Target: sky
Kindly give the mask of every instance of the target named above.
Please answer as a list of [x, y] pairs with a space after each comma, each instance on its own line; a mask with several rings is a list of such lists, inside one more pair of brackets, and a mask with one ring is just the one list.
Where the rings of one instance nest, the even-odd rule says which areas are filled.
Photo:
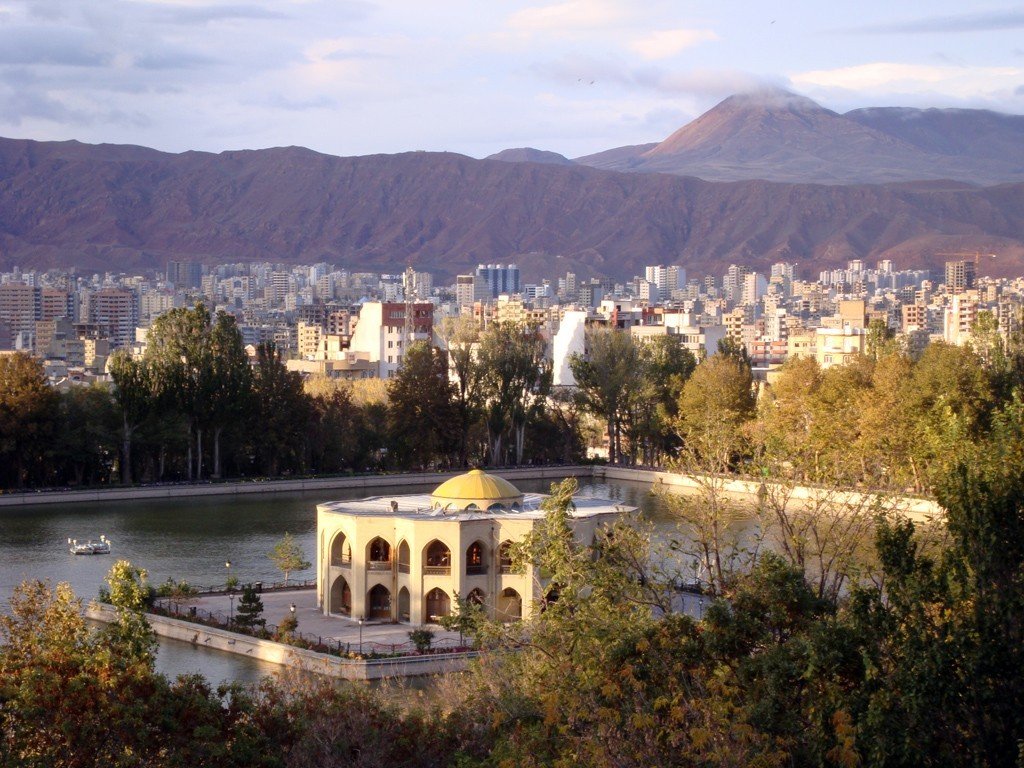
[[839, 112], [869, 106], [974, 107], [1024, 114], [1024, 7], [998, 3], [787, 0], [780, 2], [725, 0], [567, 0], [563, 1], [439, 0], [0, 0], [0, 135], [15, 138], [137, 144], [168, 151], [215, 151], [297, 145], [340, 156], [423, 150], [452, 151], [480, 158], [505, 148], [530, 146], [574, 157], [623, 145], [661, 140], [730, 94], [765, 86], [787, 88]]

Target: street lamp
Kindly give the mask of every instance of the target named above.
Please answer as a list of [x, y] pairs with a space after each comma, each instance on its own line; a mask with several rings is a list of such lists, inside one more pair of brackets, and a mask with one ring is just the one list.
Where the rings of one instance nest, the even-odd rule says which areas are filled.
[[363, 622], [364, 622], [363, 618], [358, 618], [359, 632], [359, 655], [362, 656], [363, 648], [363, 639], [362, 634]]
[[232, 590], [229, 594], [230, 609], [229, 618], [229, 626], [233, 625], [233, 606], [235, 598], [235, 594]]

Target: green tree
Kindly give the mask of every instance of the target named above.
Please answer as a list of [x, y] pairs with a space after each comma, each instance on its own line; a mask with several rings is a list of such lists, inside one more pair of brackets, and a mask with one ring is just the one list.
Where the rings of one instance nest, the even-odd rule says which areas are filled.
[[282, 540], [277, 543], [268, 555], [273, 563], [284, 575], [285, 584], [287, 584], [290, 572], [306, 570], [311, 567], [311, 563], [305, 559], [305, 554], [301, 546], [290, 533], [286, 532]]
[[602, 329], [588, 332], [586, 340], [587, 353], [586, 357], [574, 356], [570, 361], [570, 368], [575, 379], [580, 407], [604, 420], [607, 424], [609, 443], [609, 462], [615, 464], [621, 460], [625, 418], [630, 404], [642, 386], [642, 367], [640, 361], [640, 352], [628, 334], [619, 331]]
[[457, 418], [459, 441], [459, 464], [464, 467], [469, 466], [470, 434], [474, 425], [479, 418], [482, 400], [482, 387], [483, 369], [478, 360], [480, 333], [477, 324], [473, 318], [461, 316], [457, 318], [445, 318], [438, 333], [444, 341], [447, 352], [449, 370], [453, 381], [453, 403]]
[[450, 464], [458, 439], [456, 432], [457, 416], [445, 358], [440, 351], [422, 342], [415, 342], [406, 349], [401, 368], [388, 385], [388, 426], [394, 459], [401, 468], [416, 467], [425, 469], [435, 462]]
[[137, 429], [150, 417], [157, 404], [158, 391], [155, 367], [151, 361], [134, 359], [128, 350], [122, 349], [115, 351], [110, 358], [108, 364], [114, 386], [113, 397], [120, 413], [121, 461], [121, 482], [127, 485], [133, 482], [132, 461], [132, 440]]
[[252, 584], [248, 584], [243, 587], [237, 610], [234, 616], [234, 623], [240, 627], [252, 630], [265, 625], [266, 621], [263, 617], [264, 605], [259, 595]]
[[240, 421], [253, 410], [253, 375], [243, 343], [242, 337], [233, 317], [223, 312], [218, 312], [209, 333], [210, 359], [209, 381], [206, 385], [205, 408], [201, 421], [202, 425], [213, 432], [213, 478], [219, 478], [222, 472], [221, 461], [221, 441], [224, 431]]
[[151, 668], [155, 657], [156, 647], [156, 636], [144, 614], [149, 600], [149, 590], [146, 570], [133, 566], [128, 560], [119, 560], [111, 568], [105, 579], [110, 602], [117, 610], [117, 621], [104, 627], [104, 637], [121, 650], [121, 659], [134, 663], [141, 663]]
[[489, 441], [490, 463], [495, 464], [507, 463], [509, 458], [515, 463], [522, 463], [528, 425], [544, 409], [544, 401], [551, 385], [551, 372], [546, 360], [544, 341], [536, 327], [512, 323], [493, 323], [484, 334], [479, 349], [483, 406]]
[[60, 393], [52, 449], [52, 462], [56, 482], [76, 485], [106, 483], [113, 479], [119, 448], [118, 430], [120, 419], [109, 391], [102, 385], [73, 387]]
[[253, 390], [257, 404], [258, 433], [252, 435], [259, 464], [264, 474], [279, 475], [284, 467], [300, 472], [303, 467], [306, 435], [312, 417], [310, 398], [305, 394], [300, 373], [288, 371], [279, 351], [272, 343], [262, 343], [257, 347], [256, 364], [253, 380]]
[[202, 479], [203, 421], [208, 411], [207, 400], [212, 381], [213, 355], [209, 340], [211, 317], [206, 307], [201, 303], [192, 308], [176, 308], [159, 316], [153, 323], [147, 336], [146, 360], [153, 365], [161, 408], [178, 410], [185, 418], [188, 438], [187, 479]]

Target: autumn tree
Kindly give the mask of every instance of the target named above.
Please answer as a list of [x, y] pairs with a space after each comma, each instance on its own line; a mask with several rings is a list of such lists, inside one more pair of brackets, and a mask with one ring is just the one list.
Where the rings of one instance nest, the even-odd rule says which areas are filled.
[[306, 570], [311, 567], [311, 563], [305, 558], [305, 554], [301, 546], [290, 533], [285, 533], [284, 537], [274, 547], [268, 555], [273, 563], [284, 575], [285, 584], [287, 584], [290, 572]]
[[41, 364], [26, 354], [18, 353], [0, 356], [0, 457], [3, 467], [0, 476], [4, 476], [4, 485], [21, 488], [26, 484], [41, 484], [47, 474], [46, 453], [51, 444], [58, 401], [58, 395], [48, 384]]

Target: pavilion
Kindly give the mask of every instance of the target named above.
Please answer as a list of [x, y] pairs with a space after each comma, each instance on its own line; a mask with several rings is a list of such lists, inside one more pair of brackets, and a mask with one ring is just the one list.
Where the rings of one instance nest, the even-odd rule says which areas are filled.
[[[476, 469], [443, 482], [431, 493], [323, 503], [317, 506], [317, 575], [318, 605], [325, 615], [423, 625], [451, 613], [457, 595], [481, 605], [492, 620], [512, 621], [530, 616], [542, 582], [532, 566], [514, 569], [510, 550], [512, 543], [523, 539], [545, 515], [540, 506], [546, 495], [524, 494], [503, 478]], [[635, 509], [600, 498], [576, 497], [570, 519], [575, 537], [583, 544], [592, 544], [598, 531], [618, 515]]]

